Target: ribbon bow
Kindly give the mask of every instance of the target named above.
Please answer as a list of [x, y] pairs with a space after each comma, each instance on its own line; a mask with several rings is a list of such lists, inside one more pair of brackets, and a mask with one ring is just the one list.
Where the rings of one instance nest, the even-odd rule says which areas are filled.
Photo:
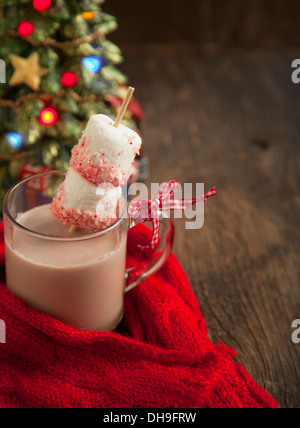
[[174, 180], [163, 183], [160, 187], [155, 199], [151, 200], [139, 199], [134, 199], [129, 205], [128, 212], [131, 218], [135, 218], [138, 216], [141, 222], [152, 221], [153, 227], [153, 235], [150, 247], [143, 247], [154, 249], [157, 245], [159, 241], [159, 226], [160, 216], [162, 212], [168, 212], [171, 210], [180, 210], [184, 211], [199, 202], [205, 202], [210, 197], [216, 195], [216, 186], [200, 198], [186, 199], [174, 199], [173, 196], [177, 192], [179, 184]]

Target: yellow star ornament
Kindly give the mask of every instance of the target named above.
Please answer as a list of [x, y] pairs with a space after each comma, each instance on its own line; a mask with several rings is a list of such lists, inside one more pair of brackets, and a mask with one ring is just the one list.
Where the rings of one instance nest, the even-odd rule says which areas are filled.
[[34, 52], [26, 59], [13, 54], [9, 55], [10, 60], [15, 70], [13, 75], [9, 82], [9, 86], [17, 86], [23, 84], [25, 84], [35, 91], [39, 89], [42, 77], [48, 73], [48, 69], [42, 68], [39, 64], [39, 57], [37, 52]]

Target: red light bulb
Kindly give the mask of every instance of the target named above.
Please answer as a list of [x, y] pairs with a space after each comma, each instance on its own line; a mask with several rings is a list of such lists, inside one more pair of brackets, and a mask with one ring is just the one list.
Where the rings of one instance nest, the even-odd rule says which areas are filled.
[[26, 38], [32, 35], [35, 29], [34, 25], [31, 22], [25, 21], [19, 24], [17, 31], [20, 37]]
[[40, 114], [39, 118], [41, 123], [46, 126], [50, 126], [55, 124], [57, 120], [58, 116], [56, 110], [52, 108], [44, 108], [40, 113]]
[[66, 88], [74, 87], [77, 83], [78, 79], [77, 75], [73, 72], [64, 72], [61, 77], [61, 81], [62, 85]]
[[44, 11], [50, 8], [52, 0], [33, 0], [33, 7], [38, 11]]

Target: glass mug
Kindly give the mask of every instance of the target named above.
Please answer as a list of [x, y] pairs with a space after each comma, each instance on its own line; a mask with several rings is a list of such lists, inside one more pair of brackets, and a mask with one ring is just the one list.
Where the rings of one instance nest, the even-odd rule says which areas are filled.
[[[161, 268], [171, 253], [174, 239], [174, 227], [172, 221], [161, 216], [160, 243], [156, 251], [145, 261], [138, 266], [127, 270], [125, 268], [127, 235], [128, 229], [143, 221], [131, 219], [127, 213], [127, 200], [123, 198], [123, 211], [116, 222], [108, 228], [97, 233], [90, 233], [86, 231], [71, 232], [69, 227], [50, 216], [49, 205], [59, 186], [65, 178], [66, 171], [52, 171], [35, 175], [24, 180], [9, 190], [5, 198], [3, 207], [6, 254], [6, 277], [7, 287], [28, 305], [78, 329], [90, 331], [112, 331], [117, 327], [124, 315], [124, 294], [131, 290], [142, 281]], [[53, 221], [56, 227], [51, 230]]]

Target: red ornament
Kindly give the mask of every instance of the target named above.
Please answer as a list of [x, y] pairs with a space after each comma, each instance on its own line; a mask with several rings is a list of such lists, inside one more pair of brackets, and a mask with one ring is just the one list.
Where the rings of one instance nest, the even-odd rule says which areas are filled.
[[50, 8], [52, 0], [33, 0], [33, 6], [36, 10], [40, 11], [44, 11]]
[[69, 88], [75, 86], [77, 83], [78, 79], [77, 75], [73, 72], [71, 72], [67, 71], [69, 72], [64, 72], [61, 77], [61, 81], [62, 85], [66, 88]]
[[[50, 171], [50, 168], [48, 166], [40, 165], [34, 165], [29, 163], [25, 163], [21, 168], [19, 172], [19, 176], [20, 180], [30, 177], [37, 174], [45, 172]], [[36, 180], [31, 180], [27, 187], [34, 190], [39, 190], [43, 192], [46, 190], [46, 177], [42, 177], [38, 178], [34, 179]]]
[[[144, 116], [144, 112], [142, 107], [140, 103], [134, 98], [133, 98], [129, 105], [127, 110], [138, 120], [142, 120]], [[105, 98], [107, 102], [108, 102], [114, 107], [117, 109], [122, 105], [124, 99], [122, 97], [118, 97], [110, 95], [107, 95]]]
[[56, 110], [53, 108], [44, 108], [40, 113], [39, 118], [41, 123], [46, 126], [51, 126], [55, 124], [58, 118], [58, 116]]
[[31, 22], [25, 21], [19, 24], [17, 31], [20, 37], [26, 38], [32, 35], [35, 29], [35, 27]]

